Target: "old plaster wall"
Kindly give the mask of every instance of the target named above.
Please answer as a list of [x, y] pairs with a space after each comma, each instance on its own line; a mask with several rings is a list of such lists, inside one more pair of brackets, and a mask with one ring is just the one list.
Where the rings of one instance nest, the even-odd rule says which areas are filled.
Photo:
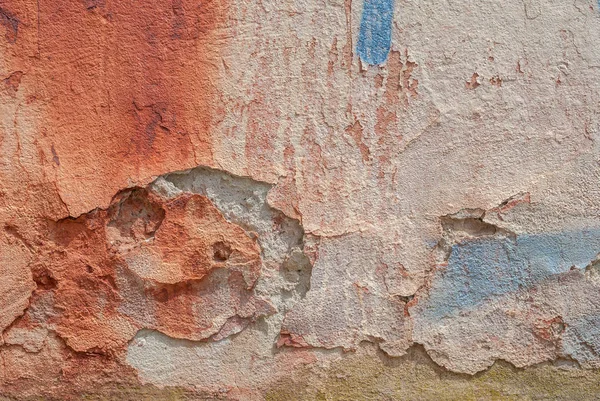
[[0, 399], [202, 399], [253, 400], [520, 399], [597, 399], [600, 362], [600, 165], [598, 141], [600, 137], [600, 9], [593, 0], [425, 1], [403, 0], [0, 0]]

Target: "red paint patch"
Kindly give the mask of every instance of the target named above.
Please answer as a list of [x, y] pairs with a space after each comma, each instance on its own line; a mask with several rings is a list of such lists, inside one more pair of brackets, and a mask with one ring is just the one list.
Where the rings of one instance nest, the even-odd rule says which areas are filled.
[[223, 29], [227, 23], [227, 3], [215, 0], [200, 2], [186, 0], [133, 3], [113, 0], [88, 2], [61, 0], [39, 3], [39, 63], [33, 73], [40, 84], [37, 100], [44, 110], [43, 123], [47, 130], [49, 140], [61, 156], [61, 164], [58, 170], [59, 185], [72, 213], [76, 215], [98, 206], [105, 206], [114, 192], [134, 182], [144, 183], [153, 175], [212, 162], [211, 125], [215, 114], [218, 77], [217, 64], [220, 48], [226, 42]]

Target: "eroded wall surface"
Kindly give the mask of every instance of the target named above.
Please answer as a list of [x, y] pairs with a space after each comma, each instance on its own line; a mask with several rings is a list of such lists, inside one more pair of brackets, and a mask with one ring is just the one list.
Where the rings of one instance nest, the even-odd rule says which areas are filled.
[[0, 399], [205, 399], [250, 400], [598, 399], [600, 359], [600, 163], [598, 141], [600, 137], [600, 9], [594, 0], [427, 1], [393, 0], [0, 0]]

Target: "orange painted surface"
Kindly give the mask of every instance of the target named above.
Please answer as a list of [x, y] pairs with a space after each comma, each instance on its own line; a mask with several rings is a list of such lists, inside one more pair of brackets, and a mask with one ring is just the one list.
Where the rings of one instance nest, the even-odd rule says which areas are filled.
[[[214, 206], [199, 195], [166, 203], [142, 190], [122, 193], [110, 203], [113, 196], [123, 188], [145, 183], [165, 172], [212, 163], [211, 128], [218, 104], [217, 64], [222, 46], [229, 40], [222, 28], [227, 21], [228, 6], [225, 1], [212, 0], [200, 2], [187, 0], [137, 2], [110, 0], [9, 1], [0, 1], [0, 80], [0, 182], [0, 219], [6, 227], [0, 238], [0, 260], [3, 264], [3, 280], [0, 284], [3, 342], [26, 347], [3, 347], [0, 351], [0, 389], [9, 393], [68, 396], [70, 390], [101, 378], [136, 383], [135, 373], [119, 362], [126, 345], [141, 327], [157, 328], [175, 337], [201, 339], [218, 334], [224, 324], [232, 333], [255, 315], [269, 312], [269, 305], [254, 304], [249, 293], [258, 275], [258, 246], [238, 227], [226, 222]], [[165, 266], [165, 278], [147, 277], [127, 267], [127, 260], [135, 260], [137, 251], [151, 253], [157, 270]], [[139, 202], [154, 208], [158, 215], [132, 216]], [[177, 253], [172, 247], [187, 241], [194, 253]], [[189, 219], [201, 215], [196, 224], [210, 225], [210, 237]], [[125, 303], [133, 295], [144, 298], [145, 305]], [[113, 229], [115, 219], [125, 220], [132, 225]], [[214, 291], [210, 285], [225, 284], [228, 293]], [[217, 278], [210, 276], [215, 269], [228, 271]], [[245, 267], [228, 269], [233, 259]], [[43, 386], [61, 377], [62, 385]], [[157, 238], [147, 247], [147, 239], [156, 231]], [[210, 262], [197, 264], [210, 252]], [[167, 269], [174, 265], [182, 267], [177, 273]]]

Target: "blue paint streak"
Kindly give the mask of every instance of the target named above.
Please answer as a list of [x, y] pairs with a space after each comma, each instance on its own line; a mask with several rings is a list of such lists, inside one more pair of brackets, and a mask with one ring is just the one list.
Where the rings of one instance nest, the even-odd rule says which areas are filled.
[[420, 306], [426, 318], [435, 319], [455, 314], [496, 297], [530, 287], [551, 276], [566, 272], [573, 266], [583, 268], [592, 261], [600, 250], [600, 229], [587, 230], [549, 234], [523, 235], [516, 238], [481, 238], [453, 245], [447, 268], [439, 273], [435, 278], [428, 298], [424, 299]]
[[364, 0], [363, 10], [357, 46], [357, 51], [360, 58], [367, 63], [373, 65], [383, 64], [386, 60], [391, 46], [391, 36], [394, 7], [394, 0]]

